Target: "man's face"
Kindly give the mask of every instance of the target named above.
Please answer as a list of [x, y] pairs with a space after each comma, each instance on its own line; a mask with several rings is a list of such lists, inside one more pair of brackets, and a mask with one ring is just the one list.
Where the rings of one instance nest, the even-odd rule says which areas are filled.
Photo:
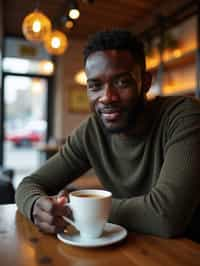
[[85, 67], [87, 79], [87, 91], [90, 103], [91, 110], [95, 112], [107, 131], [111, 133], [125, 133], [130, 127], [130, 123], [132, 125], [138, 112], [139, 104], [143, 101], [144, 95], [142, 87], [142, 74], [141, 67], [137, 64], [135, 62], [133, 57], [129, 51], [105, 50], [107, 51], [99, 51], [91, 54], [87, 59]]

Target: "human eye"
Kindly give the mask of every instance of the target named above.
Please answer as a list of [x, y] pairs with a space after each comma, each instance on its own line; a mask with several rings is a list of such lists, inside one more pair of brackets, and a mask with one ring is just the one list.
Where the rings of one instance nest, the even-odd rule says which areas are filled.
[[115, 79], [114, 78], [113, 84], [115, 87], [121, 89], [121, 88], [125, 88], [129, 87], [132, 83], [132, 79], [128, 76], [122, 76], [124, 77], [119, 77]]
[[102, 86], [100, 82], [88, 82], [87, 89], [88, 87], [88, 90], [93, 92], [98, 91], [102, 88]]

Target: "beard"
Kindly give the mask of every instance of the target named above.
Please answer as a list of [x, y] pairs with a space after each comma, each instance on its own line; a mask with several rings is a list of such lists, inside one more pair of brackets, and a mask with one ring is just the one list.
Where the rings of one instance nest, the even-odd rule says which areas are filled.
[[137, 118], [140, 113], [144, 111], [145, 102], [145, 98], [143, 94], [141, 94], [138, 99], [137, 102], [138, 103], [133, 103], [133, 108], [124, 108], [124, 112], [126, 115], [125, 119], [124, 120], [124, 124], [123, 122], [121, 126], [120, 124], [113, 127], [110, 127], [106, 125], [101, 116], [100, 112], [96, 111], [95, 112], [96, 116], [98, 119], [98, 120], [102, 126], [106, 133], [111, 134], [120, 134], [125, 133], [129, 131], [135, 127], [137, 123]]

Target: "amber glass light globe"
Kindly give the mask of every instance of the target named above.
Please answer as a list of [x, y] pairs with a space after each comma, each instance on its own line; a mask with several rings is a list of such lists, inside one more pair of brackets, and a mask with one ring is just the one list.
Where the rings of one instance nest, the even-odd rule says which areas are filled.
[[66, 35], [60, 31], [56, 30], [52, 31], [52, 32], [45, 36], [44, 42], [44, 46], [48, 53], [54, 55], [60, 55], [64, 53], [68, 45], [68, 41]]
[[27, 15], [24, 19], [22, 25], [22, 30], [24, 35], [27, 40], [35, 42], [42, 42], [47, 34], [50, 32], [51, 32], [51, 22], [48, 17], [41, 12], [36, 10], [35, 11]]

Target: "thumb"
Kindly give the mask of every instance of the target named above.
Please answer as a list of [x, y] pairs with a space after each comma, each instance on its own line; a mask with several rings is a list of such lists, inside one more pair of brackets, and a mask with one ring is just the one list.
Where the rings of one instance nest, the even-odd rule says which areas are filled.
[[57, 196], [57, 202], [63, 204], [67, 203], [68, 201], [68, 193], [67, 189], [64, 189], [60, 191]]

